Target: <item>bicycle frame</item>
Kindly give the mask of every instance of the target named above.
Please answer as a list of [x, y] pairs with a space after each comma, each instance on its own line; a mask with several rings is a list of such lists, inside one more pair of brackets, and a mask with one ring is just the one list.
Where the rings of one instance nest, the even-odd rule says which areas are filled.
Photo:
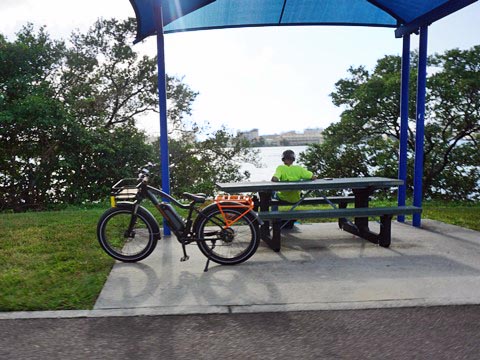
[[[146, 198], [155, 206], [162, 216], [167, 222], [179, 241], [183, 244], [192, 242], [194, 239], [192, 235], [192, 225], [193, 223], [192, 218], [194, 211], [200, 214], [200, 210], [194, 206], [195, 200], [185, 205], [167, 193], [160, 189], [151, 186], [142, 181], [139, 185], [139, 191], [137, 195], [135, 203], [139, 204]], [[188, 215], [185, 221], [180, 217], [180, 215], [171, 207], [170, 202], [182, 209], [188, 209]], [[163, 199], [167, 199], [167, 202], [163, 201], [159, 201], [159, 196]], [[182, 228], [178, 227], [181, 222]]]
[[[138, 179], [129, 178], [120, 180], [112, 187], [111, 200], [112, 207], [119, 207], [127, 210], [131, 214], [122, 230], [124, 239], [134, 239], [137, 234], [137, 224], [139, 217], [145, 224], [145, 217], [149, 228], [155, 242], [161, 237], [158, 221], [141, 204], [146, 198], [154, 205], [167, 223], [182, 246], [184, 256], [179, 260], [184, 261], [189, 259], [185, 246], [195, 241], [208, 260], [205, 269], [207, 271], [210, 259], [218, 263], [227, 265], [236, 264], [244, 261], [254, 254], [258, 246], [258, 225], [263, 224], [254, 210], [254, 204], [251, 197], [242, 195], [218, 195], [211, 204], [204, 207], [195, 205], [205, 203], [207, 195], [184, 193], [185, 198], [190, 202], [183, 203], [161, 189], [148, 185], [148, 170], [143, 169]], [[106, 243], [104, 230], [110, 215], [116, 213], [111, 211], [105, 213], [102, 217], [97, 231], [102, 247], [114, 258], [124, 261], [129, 261], [128, 256], [119, 255]], [[246, 228], [251, 237], [247, 235], [245, 239], [240, 241], [240, 249], [231, 245], [238, 231], [244, 229], [243, 224], [249, 224]], [[181, 217], [172, 205], [181, 209], [189, 210], [186, 219]], [[233, 255], [225, 257], [222, 249], [226, 249], [226, 255], [233, 249]], [[239, 226], [233, 226], [243, 218]], [[215, 247], [221, 250], [214, 252]]]
[[[192, 230], [193, 221], [192, 219], [194, 211], [199, 216], [204, 216], [201, 209], [195, 206], [195, 201], [185, 204], [180, 202], [169, 194], [160, 189], [154, 187], [147, 184], [148, 180], [147, 175], [135, 187], [136, 189], [134, 194], [130, 189], [119, 186], [125, 181], [134, 179], [122, 179], [113, 186], [112, 189], [121, 189], [120, 191], [126, 192], [126, 196], [130, 196], [135, 195], [134, 208], [129, 232], [134, 227], [136, 219], [135, 217], [139, 206], [144, 199], [148, 199], [157, 209], [169, 225], [180, 243], [184, 244], [188, 244], [194, 241], [201, 241]], [[224, 220], [223, 224], [215, 219], [211, 219], [212, 222], [225, 229], [230, 227], [248, 213], [254, 209], [253, 201], [250, 197], [242, 195], [226, 195], [218, 195], [214, 200], [217, 205]], [[233, 219], [227, 218], [224, 211], [225, 208], [237, 208], [245, 210], [239, 216]], [[189, 209], [187, 217], [184, 221], [177, 212], [171, 207], [170, 202], [182, 209]], [[183, 228], [178, 229], [178, 222], [182, 222]], [[167, 202], [159, 201], [160, 197], [167, 200]], [[116, 200], [111, 199], [113, 207]], [[211, 236], [214, 232], [207, 234]]]

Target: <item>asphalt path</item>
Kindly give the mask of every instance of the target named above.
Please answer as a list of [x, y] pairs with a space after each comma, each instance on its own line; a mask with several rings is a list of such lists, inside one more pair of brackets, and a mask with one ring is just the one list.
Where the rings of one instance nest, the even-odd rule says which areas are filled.
[[204, 315], [148, 316], [93, 318], [0, 320], [0, 359], [261, 359], [480, 359], [480, 305], [470, 306], [451, 306], [360, 310]]

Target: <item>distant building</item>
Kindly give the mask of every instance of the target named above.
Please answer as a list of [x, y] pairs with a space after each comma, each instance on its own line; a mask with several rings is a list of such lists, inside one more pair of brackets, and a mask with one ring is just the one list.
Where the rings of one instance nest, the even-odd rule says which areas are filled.
[[323, 134], [322, 136], [323, 129], [319, 128], [313, 129], [305, 129], [301, 134], [294, 131], [285, 132], [280, 134], [276, 134], [259, 136], [258, 129], [254, 129], [246, 132], [239, 132], [238, 135], [248, 140], [258, 146], [290, 146], [305, 145], [315, 143], [323, 143]]
[[252, 129], [252, 130], [244, 132], [240, 132], [240, 130], [237, 134], [238, 136], [243, 138], [252, 142], [257, 141], [259, 138], [259, 133], [258, 129]]
[[313, 143], [321, 143], [323, 138], [321, 129], [307, 129], [302, 133], [297, 133], [293, 131], [288, 132], [280, 134], [282, 145], [293, 145], [291, 146], [300, 145], [305, 145]]

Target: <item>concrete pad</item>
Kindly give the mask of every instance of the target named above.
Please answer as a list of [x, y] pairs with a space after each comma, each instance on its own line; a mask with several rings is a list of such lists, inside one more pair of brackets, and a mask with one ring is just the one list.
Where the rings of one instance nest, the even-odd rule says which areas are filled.
[[[181, 246], [174, 237], [162, 238], [151, 256], [139, 263], [132, 264], [116, 263], [95, 305], [93, 312], [134, 313], [154, 314], [244, 312], [307, 310], [356, 309], [387, 307], [474, 304], [480, 303], [480, 233], [430, 220], [423, 220], [421, 229], [396, 222], [392, 223], [392, 245], [387, 250], [340, 230], [336, 223], [310, 224], [300, 225], [297, 230], [284, 232], [281, 252], [275, 253], [262, 243], [254, 256], [245, 263], [234, 266], [223, 266], [211, 263], [208, 273], [203, 271], [206, 260], [194, 244], [186, 247], [191, 259], [186, 262], [180, 262]], [[373, 222], [370, 227], [375, 230], [378, 224]]]

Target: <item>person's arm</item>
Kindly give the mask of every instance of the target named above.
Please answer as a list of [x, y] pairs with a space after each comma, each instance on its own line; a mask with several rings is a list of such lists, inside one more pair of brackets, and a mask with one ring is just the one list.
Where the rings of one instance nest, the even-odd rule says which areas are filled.
[[310, 171], [304, 168], [303, 167], [303, 171], [302, 178], [305, 180], [315, 180], [316, 178], [316, 176]]
[[276, 170], [272, 178], [271, 179], [272, 182], [279, 182], [281, 177], [281, 166], [278, 166], [276, 169]]

